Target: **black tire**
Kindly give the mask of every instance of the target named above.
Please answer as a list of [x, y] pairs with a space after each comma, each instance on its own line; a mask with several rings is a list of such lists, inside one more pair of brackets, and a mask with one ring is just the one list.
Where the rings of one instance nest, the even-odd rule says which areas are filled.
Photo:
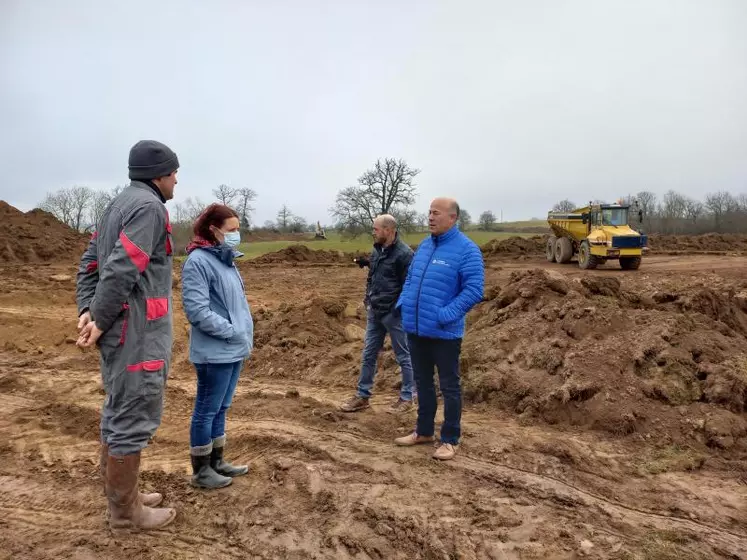
[[591, 254], [590, 250], [590, 246], [588, 241], [583, 241], [580, 245], [579, 249], [578, 258], [578, 264], [581, 269], [589, 270], [594, 269], [597, 267], [599, 260], [596, 256]]
[[555, 262], [555, 245], [557, 238], [554, 236], [549, 236], [546, 247], [546, 257], [547, 261], [551, 262]]
[[556, 262], [561, 263], [569, 263], [573, 255], [573, 246], [569, 238], [563, 237], [558, 239], [555, 244], [555, 258]]
[[635, 257], [620, 257], [619, 261], [620, 263], [620, 267], [624, 270], [635, 270], [639, 269], [642, 260], [640, 256]]

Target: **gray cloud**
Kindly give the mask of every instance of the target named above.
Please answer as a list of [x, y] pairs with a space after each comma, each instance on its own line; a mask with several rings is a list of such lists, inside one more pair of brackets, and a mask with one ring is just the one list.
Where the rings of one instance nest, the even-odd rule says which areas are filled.
[[176, 201], [191, 196], [211, 199], [210, 190], [221, 182], [258, 191], [256, 221], [271, 219], [283, 202], [310, 220], [324, 220], [338, 190], [348, 185], [378, 157], [402, 157], [421, 169], [419, 205], [425, 210], [432, 195], [454, 195], [474, 215], [489, 208], [512, 220], [543, 214], [556, 199], [612, 198], [647, 188], [662, 193], [671, 187], [696, 197], [717, 189], [747, 192], [747, 6], [742, 0], [510, 1], [245, 2], [181, 0], [115, 2], [71, 0], [65, 2], [6, 0], [0, 3], [0, 169], [0, 198], [29, 209], [48, 191], [76, 183], [101, 186], [125, 183], [128, 148], [140, 138], [156, 138], [174, 147], [182, 162]]

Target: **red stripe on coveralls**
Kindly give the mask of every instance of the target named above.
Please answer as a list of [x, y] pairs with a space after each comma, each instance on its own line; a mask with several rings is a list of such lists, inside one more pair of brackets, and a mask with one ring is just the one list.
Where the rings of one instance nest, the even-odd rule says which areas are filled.
[[128, 365], [126, 368], [128, 372], [136, 372], [141, 371], [154, 372], [158, 371], [163, 368], [165, 364], [165, 360], [152, 360], [150, 361], [146, 361], [131, 365]]
[[92, 262], [88, 264], [86, 268], [86, 272], [90, 274], [96, 271], [98, 266], [98, 262], [96, 261], [92, 261]]
[[128, 255], [140, 273], [144, 272], [149, 263], [150, 257], [141, 249], [128, 238], [123, 230], [120, 234], [119, 239]]
[[146, 316], [147, 320], [155, 320], [165, 316], [168, 314], [168, 298], [146, 298]]

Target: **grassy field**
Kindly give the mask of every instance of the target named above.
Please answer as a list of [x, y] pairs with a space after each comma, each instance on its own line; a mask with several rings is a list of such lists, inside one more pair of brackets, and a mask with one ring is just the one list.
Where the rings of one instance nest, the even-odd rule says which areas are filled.
[[[302, 244], [313, 250], [331, 250], [347, 252], [370, 251], [372, 243], [370, 235], [363, 235], [354, 239], [342, 239], [338, 233], [330, 232], [327, 240], [313, 240], [313, 235], [309, 234], [309, 238], [301, 242], [286, 240], [243, 243], [239, 246], [239, 250], [244, 253], [247, 258], [254, 258], [272, 252], [278, 251], [295, 244]], [[502, 239], [514, 236], [530, 236], [534, 234], [503, 232], [468, 231], [467, 235], [479, 245], [482, 245], [493, 239]], [[404, 239], [406, 243], [413, 245], [421, 242], [427, 234], [423, 233], [405, 234]], [[531, 222], [527, 222], [530, 226], [535, 225]]]

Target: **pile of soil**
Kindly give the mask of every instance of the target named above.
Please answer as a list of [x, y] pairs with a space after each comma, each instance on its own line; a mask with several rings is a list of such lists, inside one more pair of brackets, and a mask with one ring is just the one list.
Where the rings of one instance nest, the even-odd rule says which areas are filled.
[[313, 250], [304, 245], [299, 244], [297, 245], [291, 245], [284, 249], [278, 251], [265, 254], [252, 260], [253, 263], [260, 264], [301, 263], [350, 263], [354, 257], [361, 255], [329, 250]]
[[505, 239], [493, 239], [481, 247], [482, 252], [485, 257], [491, 256], [508, 255], [520, 256], [521, 255], [531, 256], [544, 255], [545, 247], [547, 240], [547, 236], [533, 236], [528, 238], [515, 236]]
[[25, 213], [0, 200], [0, 263], [65, 261], [78, 260], [85, 249], [89, 237], [76, 231], [58, 220], [50, 213], [37, 209]]
[[365, 336], [364, 326], [365, 313], [362, 304], [354, 304], [342, 299], [316, 297], [310, 300], [283, 303], [273, 310], [262, 307], [253, 310], [255, 325], [255, 347], [252, 359], [252, 367], [255, 372], [274, 378], [299, 377], [308, 382], [321, 382], [341, 386], [350, 386], [351, 378], [358, 372], [360, 352]]
[[679, 285], [666, 289], [645, 285], [642, 289], [624, 285], [618, 278], [593, 276], [570, 280], [549, 270], [535, 269], [513, 272], [507, 284], [486, 290], [486, 301], [470, 316], [461, 365], [466, 399], [474, 403], [491, 403], [527, 419], [580, 426], [621, 435], [637, 433], [677, 441], [697, 441], [714, 448], [747, 449], [747, 315], [747, 283], [735, 286], [716, 279], [704, 279], [690, 285]]
[[724, 253], [734, 252], [747, 253], [747, 235], [741, 234], [726, 234], [710, 233], [701, 235], [671, 235], [653, 234], [649, 236], [648, 246], [654, 251], [659, 252], [709, 253], [713, 252]]

